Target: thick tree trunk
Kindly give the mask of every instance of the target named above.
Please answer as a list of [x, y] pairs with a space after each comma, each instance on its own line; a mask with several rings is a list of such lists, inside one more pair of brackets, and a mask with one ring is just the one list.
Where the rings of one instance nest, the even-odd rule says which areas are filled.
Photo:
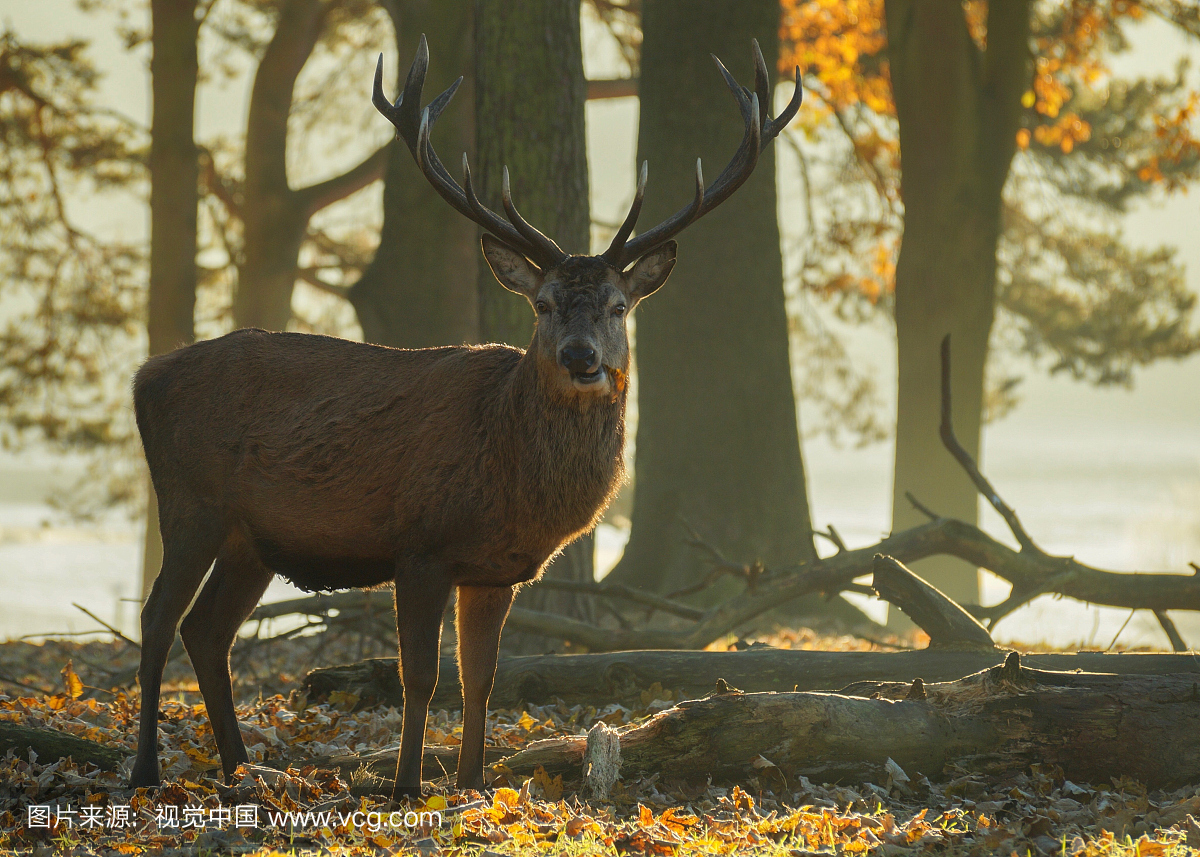
[[[476, 227], [445, 202], [420, 173], [407, 147], [399, 143], [391, 146], [384, 186], [383, 221], [379, 247], [370, 265], [347, 295], [356, 311], [366, 341], [396, 347], [415, 348], [478, 342], [478, 312], [476, 294], [480, 253]], [[386, 6], [393, 17], [401, 59], [398, 92], [408, 72], [406, 59], [414, 55], [420, 35], [425, 33], [429, 41], [430, 65], [424, 93], [426, 99], [434, 98], [462, 74], [465, 79], [450, 107], [434, 127], [431, 141], [453, 171], [462, 152], [472, 155], [474, 150], [472, 0], [445, 0], [433, 6], [425, 0], [405, 0]]]
[[[977, 521], [977, 495], [972, 485], [937, 439], [940, 373], [938, 349], [945, 334], [952, 335], [955, 372], [953, 383], [954, 426], [961, 443], [978, 462], [986, 359], [995, 303], [996, 249], [999, 232], [1001, 194], [1015, 147], [1020, 98], [1027, 82], [1029, 9], [1027, 0], [989, 4], [988, 47], [982, 52], [972, 40], [960, 5], [930, 0], [886, 0], [891, 77], [900, 129], [905, 230], [896, 272], [895, 301], [898, 356], [898, 394], [892, 530], [899, 531], [920, 522], [922, 516], [907, 500], [908, 493], [939, 514], [970, 522]], [[916, 571], [956, 601], [967, 604], [979, 603], [977, 571], [954, 559], [940, 558], [918, 563]]]
[[[476, 73], [476, 159], [473, 178], [482, 201], [495, 211], [502, 211], [500, 192], [503, 166], [509, 168], [513, 200], [524, 217], [570, 253], [589, 253], [590, 220], [584, 115], [586, 84], [583, 71], [579, 3], [568, 0], [477, 0], [475, 9]], [[479, 327], [481, 340], [526, 346], [532, 338], [534, 314], [525, 299], [500, 287], [485, 263], [479, 265], [478, 289]], [[547, 576], [580, 581], [593, 581], [594, 541], [589, 534], [568, 547], [547, 571]], [[591, 619], [590, 605], [584, 596], [532, 588], [520, 595], [520, 606]], [[544, 640], [512, 641], [523, 650], [544, 650]]]
[[[657, 683], [674, 699], [696, 697], [711, 691], [718, 677], [745, 692], [832, 691], [867, 682], [923, 680], [927, 682], [951, 681], [998, 664], [1004, 656], [999, 651], [831, 652], [753, 648], [741, 652], [639, 651], [604, 654], [501, 657], [489, 706], [493, 709], [515, 707], [520, 703], [545, 704], [561, 698], [566, 704], [602, 705], [616, 702], [641, 707], [643, 693]], [[358, 697], [357, 706], [402, 705], [402, 693], [394, 659], [373, 659], [350, 665], [314, 670], [304, 679], [303, 690], [310, 702], [324, 701], [336, 690]], [[1081, 652], [1077, 654], [1026, 655], [1022, 662], [1038, 669], [1062, 671], [1079, 670], [1127, 675], [1157, 675], [1191, 673], [1200, 681], [1200, 666], [1192, 656], [1180, 654], [1112, 654]], [[444, 658], [441, 664], [439, 683], [431, 706], [435, 708], [460, 709], [461, 695], [454, 658]]]
[[[197, 250], [198, 165], [194, 134], [195, 91], [198, 73], [196, 0], [152, 0], [152, 55], [151, 59], [152, 111], [150, 159], [150, 265], [147, 327], [150, 357], [190, 343], [194, 340], [194, 312], [197, 275], [195, 261]], [[156, 495], [148, 482], [148, 511], [142, 564], [142, 596], [148, 594], [162, 563], [162, 546], [159, 532]]]
[[[729, 201], [680, 236], [677, 266], [668, 284], [640, 307], [637, 314], [638, 424], [631, 540], [612, 580], [661, 593], [695, 584], [697, 566], [681, 518], [735, 561], [783, 565], [814, 558], [790, 369], [776, 210], [774, 151], [768, 147], [747, 183]], [[769, 69], [776, 65], [779, 6], [771, 0], [650, 0], [644, 4], [639, 160], [649, 160], [651, 180], [640, 223], [645, 229], [669, 216], [692, 197], [696, 157], [701, 155], [710, 182], [737, 148], [742, 130], [734, 105], [708, 53], [717, 54], [740, 79], [747, 80], [751, 38], [759, 39]], [[718, 601], [729, 592], [718, 585], [702, 597]]]
[[[1127, 676], [1043, 672], [1019, 667], [1014, 654], [1006, 664], [948, 684], [884, 687], [876, 698], [807, 693], [752, 694], [725, 692], [680, 704], [621, 734], [622, 777], [661, 772], [664, 777], [720, 777], [739, 780], [773, 766], [786, 780], [801, 775], [828, 782], [848, 779], [886, 782], [891, 761], [913, 780], [921, 774], [936, 780], [952, 769], [977, 770], [994, 776], [1026, 770], [1031, 764], [1057, 765], [1073, 781], [1103, 783], [1125, 775], [1154, 788], [1177, 787], [1200, 779], [1200, 708], [1195, 675]], [[515, 774], [530, 774], [540, 765], [550, 773], [578, 773], [587, 737], [539, 741], [504, 761]]]
[[[486, 206], [502, 212], [500, 197], [502, 167], [508, 165], [514, 202], [526, 219], [570, 253], [589, 252], [590, 221], [584, 114], [586, 84], [583, 72], [579, 4], [570, 0], [477, 0], [475, 19], [476, 59], [476, 161], [472, 164], [475, 186]], [[526, 347], [532, 336], [534, 314], [525, 299], [500, 287], [486, 266], [481, 264], [478, 295], [481, 339]]]

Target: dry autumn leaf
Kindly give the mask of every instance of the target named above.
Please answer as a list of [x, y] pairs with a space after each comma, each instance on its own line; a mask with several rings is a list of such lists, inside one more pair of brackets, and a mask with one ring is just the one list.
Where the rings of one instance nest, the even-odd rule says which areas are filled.
[[77, 699], [82, 695], [84, 687], [81, 680], [74, 670], [72, 661], [68, 660], [66, 664], [62, 669], [61, 674], [66, 692], [71, 699]]

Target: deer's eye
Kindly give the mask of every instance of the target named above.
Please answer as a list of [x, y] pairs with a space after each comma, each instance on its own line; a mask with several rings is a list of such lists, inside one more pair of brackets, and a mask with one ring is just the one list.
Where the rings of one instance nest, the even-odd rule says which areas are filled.
[[549, 307], [546, 301], [542, 300], [538, 300], [535, 305], [536, 310], [539, 315], [546, 314], [549, 312]]
[[613, 307], [613, 314], [618, 317], [623, 316], [627, 309], [626, 305], [622, 303], [619, 303]]

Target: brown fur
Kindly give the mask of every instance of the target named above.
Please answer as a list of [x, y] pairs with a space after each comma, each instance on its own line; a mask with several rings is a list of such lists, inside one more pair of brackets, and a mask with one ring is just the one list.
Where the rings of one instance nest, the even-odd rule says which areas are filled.
[[[243, 330], [148, 360], [134, 378], [135, 411], [160, 508], [164, 566], [143, 611], [142, 718], [133, 785], [158, 784], [156, 716], [162, 670], [177, 625], [215, 557], [212, 573], [180, 629], [209, 711], [227, 779], [247, 759], [233, 709], [227, 658], [234, 636], [275, 573], [309, 590], [326, 590], [394, 584], [406, 706], [395, 794], [413, 794], [419, 787], [425, 716], [436, 679], [441, 618], [453, 587], [458, 589], [459, 660], [464, 692], [464, 735], [458, 786], [482, 787], [483, 719], [494, 673], [499, 634], [516, 586], [535, 579], [560, 548], [593, 527], [623, 479], [625, 388], [629, 359], [625, 322], [629, 309], [664, 282], [674, 262], [673, 242], [622, 273], [593, 257], [571, 257], [545, 273], [488, 235], [484, 253], [502, 283], [526, 296], [540, 316], [529, 351], [498, 345], [401, 350], [312, 335]], [[588, 347], [597, 371], [569, 368], [563, 348]]]

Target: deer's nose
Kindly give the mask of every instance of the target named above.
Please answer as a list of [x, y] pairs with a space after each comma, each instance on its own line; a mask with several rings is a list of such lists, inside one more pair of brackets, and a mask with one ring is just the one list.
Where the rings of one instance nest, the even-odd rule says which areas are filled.
[[596, 370], [597, 355], [595, 349], [589, 346], [581, 344], [572, 344], [564, 346], [560, 351], [559, 356], [560, 363], [573, 374], [586, 374]]

